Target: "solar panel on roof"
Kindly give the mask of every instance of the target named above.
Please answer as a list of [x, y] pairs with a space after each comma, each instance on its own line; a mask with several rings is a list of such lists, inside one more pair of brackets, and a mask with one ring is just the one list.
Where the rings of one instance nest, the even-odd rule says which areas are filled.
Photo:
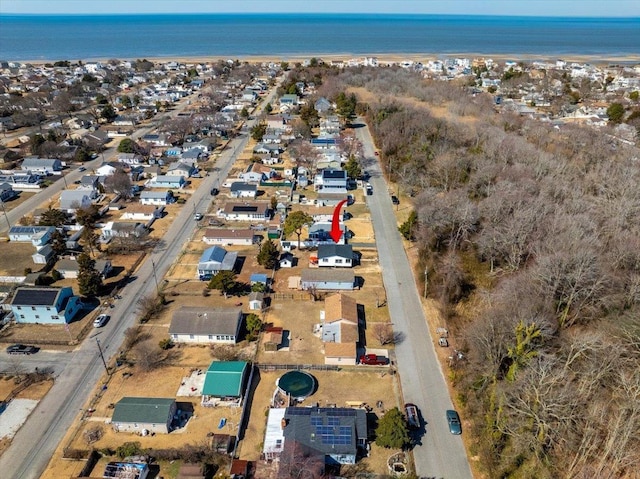
[[255, 212], [258, 210], [257, 206], [235, 206], [233, 209], [234, 212]]
[[322, 425], [322, 417], [318, 416], [312, 416], [311, 419], [311, 425], [318, 426], [318, 425]]
[[327, 417], [327, 425], [333, 426], [337, 426], [340, 425], [340, 418], [338, 417]]

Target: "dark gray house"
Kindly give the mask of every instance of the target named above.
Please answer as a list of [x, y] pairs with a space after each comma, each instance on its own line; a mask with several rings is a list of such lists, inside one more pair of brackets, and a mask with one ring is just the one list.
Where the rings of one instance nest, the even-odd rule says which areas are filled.
[[116, 403], [112, 419], [112, 424], [115, 431], [120, 432], [152, 433], [169, 433], [171, 430], [171, 426], [176, 410], [176, 404], [175, 399], [171, 398], [124, 397]]

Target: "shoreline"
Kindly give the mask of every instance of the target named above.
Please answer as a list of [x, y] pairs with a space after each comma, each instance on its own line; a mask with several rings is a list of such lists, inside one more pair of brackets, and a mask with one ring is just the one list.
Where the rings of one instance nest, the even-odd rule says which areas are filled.
[[[146, 57], [93, 57], [78, 59], [67, 59], [72, 63], [108, 62], [109, 60], [130, 61], [144, 59], [157, 63], [164, 63], [174, 61], [181, 63], [207, 63], [230, 60], [236, 60], [249, 63], [261, 63], [270, 62], [277, 63], [286, 62], [290, 63], [301, 62], [314, 58], [321, 59], [325, 62], [338, 61], [347, 61], [355, 59], [376, 58], [379, 63], [399, 63], [403, 61], [412, 61], [421, 62], [454, 58], [478, 58], [491, 59], [498, 62], [511, 61], [534, 62], [534, 61], [553, 62], [560, 60], [571, 63], [613, 64], [617, 63], [629, 65], [640, 64], [640, 53], [635, 55], [615, 55], [607, 56], [584, 54], [551, 55], [545, 54], [513, 54], [503, 53], [493, 54], [471, 53], [439, 53], [435, 52], [413, 53], [400, 53], [377, 53], [355, 54], [344, 53], [338, 54], [304, 54], [282, 55], [240, 55], [232, 56], [210, 55], [177, 55]], [[66, 59], [35, 59], [36, 60], [6, 60], [11, 62], [34, 65], [42, 65]]]

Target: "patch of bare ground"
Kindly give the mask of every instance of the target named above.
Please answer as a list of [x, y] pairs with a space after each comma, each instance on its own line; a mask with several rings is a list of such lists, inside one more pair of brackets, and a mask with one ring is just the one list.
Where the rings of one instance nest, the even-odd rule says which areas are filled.
[[[367, 370], [362, 366], [338, 371], [312, 371], [311, 374], [316, 378], [318, 387], [315, 393], [299, 405], [304, 406], [318, 405], [324, 407], [331, 405], [346, 407], [346, 401], [360, 401], [372, 407], [372, 414], [381, 417], [385, 410], [400, 405], [397, 384], [397, 376], [392, 375], [387, 371], [379, 371]], [[240, 444], [239, 453], [241, 459], [252, 460], [259, 459], [263, 444], [268, 410], [276, 385], [276, 380], [285, 372], [260, 371], [259, 381], [252, 395], [251, 414], [244, 438]], [[380, 448], [374, 445], [369, 458], [363, 459], [373, 473], [386, 474], [386, 460], [393, 451]], [[382, 401], [382, 408], [376, 407], [378, 401]]]
[[31, 243], [23, 243], [4, 241], [0, 241], [0, 276], [23, 276], [26, 268], [31, 268], [36, 272], [40, 266], [33, 263], [32, 256], [36, 251]]

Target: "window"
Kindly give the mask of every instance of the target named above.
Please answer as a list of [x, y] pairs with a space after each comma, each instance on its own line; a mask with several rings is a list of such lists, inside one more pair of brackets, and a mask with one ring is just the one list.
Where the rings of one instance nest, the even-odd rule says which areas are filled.
[[189, 335], [190, 340], [191, 339], [195, 339], [195, 337], [192, 333], [191, 335]]
[[60, 317], [56, 315], [52, 315], [51, 318], [53, 320], [58, 320], [59, 318]]
[[46, 309], [47, 311], [51, 311], [51, 308], [47, 306]]
[[25, 316], [24, 315], [20, 315], [21, 320], [22, 319], [25, 319]]
[[40, 319], [40, 316], [39, 315], [35, 315], [35, 319]]
[[212, 335], [208, 335], [208, 339], [211, 340], [215, 339], [214, 338], [214, 336]]
[[23, 308], [21, 306], [17, 306], [16, 308], [17, 310], [21, 310]]
[[341, 259], [336, 259], [335, 262], [337, 264], [342, 264], [343, 262], [343, 260]]
[[31, 308], [32, 311], [35, 311], [36, 309], [33, 305]]

